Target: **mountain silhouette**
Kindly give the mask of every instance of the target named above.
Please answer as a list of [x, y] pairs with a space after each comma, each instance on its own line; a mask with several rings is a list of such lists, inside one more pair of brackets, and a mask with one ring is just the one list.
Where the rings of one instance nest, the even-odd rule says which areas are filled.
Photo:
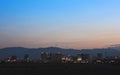
[[59, 52], [65, 55], [77, 56], [75, 55], [79, 54], [83, 54], [81, 53], [86, 54], [93, 54], [91, 55], [96, 56], [98, 52], [99, 53], [102, 53], [104, 57], [107, 56], [120, 56], [120, 50], [118, 49], [112, 48], [108, 48], [94, 49], [83, 49], [79, 50], [75, 49], [66, 49], [55, 47], [40, 48], [31, 48], [17, 47], [10, 47], [6, 48], [0, 49], [0, 59], [4, 59], [11, 56], [15, 56], [14, 55], [20, 58], [24, 58], [24, 55], [27, 54], [28, 54], [30, 58], [35, 59], [40, 59], [41, 52], [43, 52], [54, 53]]

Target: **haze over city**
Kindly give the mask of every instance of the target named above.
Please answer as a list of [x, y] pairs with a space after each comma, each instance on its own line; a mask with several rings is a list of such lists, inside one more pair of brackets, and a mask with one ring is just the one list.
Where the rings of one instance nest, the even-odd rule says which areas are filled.
[[120, 44], [120, 16], [120, 0], [0, 0], [0, 48], [9, 47], [24, 47], [33, 48], [44, 47], [55, 46], [65, 48], [83, 49], [84, 48], [101, 48], [108, 47], [108, 46], [116, 44]]

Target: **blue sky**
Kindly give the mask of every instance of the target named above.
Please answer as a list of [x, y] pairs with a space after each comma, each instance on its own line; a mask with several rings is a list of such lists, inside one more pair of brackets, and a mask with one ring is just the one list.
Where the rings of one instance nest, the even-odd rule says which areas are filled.
[[1, 35], [0, 42], [0, 47], [22, 46], [25, 47], [44, 47], [53, 46], [57, 44], [57, 46], [67, 48], [89, 48], [104, 47], [108, 46], [112, 44], [119, 44], [120, 42], [119, 40], [120, 36], [120, 20], [119, 22], [120, 16], [120, 0], [0, 0], [0, 37]]

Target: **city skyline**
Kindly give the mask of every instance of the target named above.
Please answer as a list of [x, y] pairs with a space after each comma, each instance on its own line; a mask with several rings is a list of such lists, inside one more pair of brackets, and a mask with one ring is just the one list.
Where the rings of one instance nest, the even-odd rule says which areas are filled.
[[120, 1], [118, 0], [1, 0], [0, 3], [0, 48], [9, 47], [26, 47], [31, 48], [48, 47], [55, 46], [65, 48], [83, 49], [86, 48], [102, 48], [107, 47], [111, 45], [118, 44], [120, 44], [120, 39], [119, 41], [120, 35], [120, 20], [119, 22], [120, 16]]

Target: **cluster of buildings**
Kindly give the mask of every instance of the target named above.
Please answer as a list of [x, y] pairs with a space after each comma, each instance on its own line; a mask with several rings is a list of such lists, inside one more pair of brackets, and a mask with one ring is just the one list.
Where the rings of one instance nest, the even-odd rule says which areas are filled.
[[44, 63], [56, 62], [60, 63], [58, 62], [63, 63], [92, 63], [93, 57], [92, 59], [92, 55], [88, 54], [77, 54], [77, 56], [75, 56], [67, 55], [67, 56], [60, 53], [48, 53], [45, 52], [41, 53], [41, 61]]
[[23, 59], [16, 57], [18, 56], [11, 56], [7, 58], [3, 59], [5, 60], [0, 61], [2, 63], [27, 63], [34, 62], [33, 59], [30, 59], [28, 54], [26, 54], [25, 53], [24, 58], [21, 58]]
[[109, 56], [103, 57], [103, 54], [101, 53], [97, 53], [96, 56], [94, 56], [90, 54], [77, 54], [76, 56], [66, 55], [68, 56], [61, 54], [63, 53], [52, 53], [42, 52], [41, 55], [41, 62], [44, 63], [79, 63], [90, 64], [88, 63], [93, 64], [120, 64], [120, 57], [118, 56], [111, 56], [107, 57]]
[[110, 57], [103, 57], [103, 54], [101, 53], [97, 53], [95, 58], [93, 55], [89, 54], [77, 54], [76, 56], [66, 55], [63, 54], [59, 52], [55, 53], [52, 53], [42, 52], [40, 56], [40, 59], [38, 60], [30, 59], [28, 54], [25, 54], [23, 59], [22, 59], [17, 58], [17, 56], [12, 56], [8, 58], [4, 59], [6, 60], [0, 61], [5, 63], [8, 62], [6, 63], [10, 62], [14, 62], [17, 63], [15, 62], [20, 63], [81, 63], [90, 64], [88, 63], [95, 64], [100, 64], [111, 63], [120, 64], [120, 57], [116, 56]]

